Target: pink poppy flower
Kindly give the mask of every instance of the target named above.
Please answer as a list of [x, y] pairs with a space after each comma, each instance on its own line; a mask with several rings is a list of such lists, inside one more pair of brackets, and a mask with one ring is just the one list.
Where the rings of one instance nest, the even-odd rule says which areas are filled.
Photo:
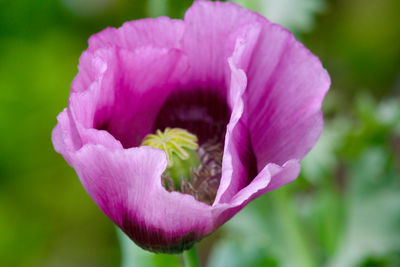
[[[315, 144], [323, 128], [321, 104], [330, 84], [330, 79], [317, 57], [299, 43], [289, 31], [257, 14], [232, 3], [196, 1], [187, 12], [183, 21], [164, 17], [127, 22], [120, 29], [108, 28], [90, 38], [88, 48], [80, 57], [79, 72], [72, 84], [68, 107], [58, 115], [58, 123], [52, 134], [54, 147], [76, 171], [84, 187], [102, 211], [138, 245], [150, 251], [175, 253], [190, 248], [194, 243], [218, 228], [255, 198], [296, 179], [300, 170], [299, 162]], [[199, 169], [194, 170], [196, 183], [182, 183], [182, 188], [168, 187], [165, 172], [168, 162], [164, 150], [140, 145], [145, 136], [167, 127], [185, 129], [197, 136], [201, 161]]]

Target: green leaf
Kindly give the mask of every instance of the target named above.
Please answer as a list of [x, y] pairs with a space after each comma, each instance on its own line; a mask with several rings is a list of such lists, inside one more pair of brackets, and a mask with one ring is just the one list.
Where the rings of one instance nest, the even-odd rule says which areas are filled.
[[346, 201], [347, 212], [346, 227], [342, 237], [341, 243], [337, 253], [328, 266], [334, 267], [338, 266], [343, 267], [359, 264], [369, 257], [382, 257], [387, 254], [397, 252], [400, 246], [400, 184], [390, 157], [388, 152], [382, 147], [371, 147], [365, 151], [362, 155], [350, 168], [350, 183]]

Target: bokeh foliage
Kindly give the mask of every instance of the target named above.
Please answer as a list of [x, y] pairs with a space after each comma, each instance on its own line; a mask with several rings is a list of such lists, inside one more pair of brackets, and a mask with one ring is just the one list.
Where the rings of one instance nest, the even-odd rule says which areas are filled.
[[[332, 77], [332, 87], [324, 103], [326, 128], [316, 147], [304, 161], [301, 176], [293, 183], [253, 202], [222, 228], [199, 244], [202, 261], [211, 267], [230, 266], [400, 266], [400, 37], [400, 2], [396, 0], [384, 0], [280, 1], [238, 0], [241, 4], [267, 15], [288, 27], [321, 59]], [[112, 223], [102, 214], [81, 186], [74, 172], [54, 150], [50, 140], [50, 133], [56, 122], [56, 116], [67, 104], [70, 84], [77, 71], [78, 58], [87, 45], [89, 35], [109, 26], [117, 27], [128, 20], [165, 15], [180, 18], [191, 4], [190, 0], [87, 0], [1, 0], [0, 8], [0, 266], [113, 266], [130, 262], [128, 253], [139, 266], [176, 266], [181, 262], [178, 256], [154, 255], [133, 247], [121, 259], [118, 239], [127, 242], [122, 236], [118, 236]]]

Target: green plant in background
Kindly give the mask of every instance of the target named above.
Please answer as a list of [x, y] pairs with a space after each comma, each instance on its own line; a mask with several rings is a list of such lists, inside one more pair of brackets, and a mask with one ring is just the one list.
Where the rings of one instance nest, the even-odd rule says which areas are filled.
[[[215, 238], [200, 246], [200, 258], [208, 260], [208, 266], [260, 266], [295, 266], [304, 249], [307, 256], [302, 262], [308, 262], [309, 257], [318, 266], [387, 266], [399, 266], [400, 214], [399, 195], [400, 137], [398, 83], [400, 54], [398, 46], [400, 33], [398, 18], [399, 2], [395, 0], [359, 0], [355, 1], [310, 1], [314, 7], [299, 9], [324, 11], [315, 18], [311, 16], [304, 21], [315, 21], [311, 32], [303, 33], [308, 27], [287, 24], [323, 61], [332, 76], [333, 87], [324, 104], [327, 115], [325, 130], [316, 147], [302, 163], [302, 174], [295, 184], [257, 200], [220, 230]], [[79, 54], [86, 48], [88, 35], [109, 25], [120, 26], [123, 21], [151, 16], [168, 15], [180, 18], [191, 1], [169, 0], [161, 7], [156, 1], [113, 0], [108, 8], [95, 14], [83, 15], [74, 13], [65, 7], [62, 1], [0, 1], [0, 138], [0, 266], [116, 266], [122, 262], [129, 264], [129, 255], [143, 266], [176, 266], [180, 263], [178, 257], [151, 254], [134, 247], [121, 259], [115, 230], [90, 200], [70, 169], [54, 152], [49, 141], [49, 132], [55, 123], [54, 116], [65, 105], [70, 82], [75, 77]], [[308, 248], [300, 248], [283, 233], [279, 208], [274, 201], [274, 197], [286, 199], [284, 204], [290, 206], [288, 217], [292, 218], [296, 229], [301, 229], [301, 237]], [[293, 257], [285, 257], [282, 252], [292, 253]]]
[[308, 32], [313, 28], [315, 21], [315, 15], [323, 12], [326, 8], [326, 0], [282, 0], [278, 1], [276, 0], [234, 0], [232, 1], [250, 9], [255, 10], [269, 19], [273, 22], [278, 23], [296, 33]]

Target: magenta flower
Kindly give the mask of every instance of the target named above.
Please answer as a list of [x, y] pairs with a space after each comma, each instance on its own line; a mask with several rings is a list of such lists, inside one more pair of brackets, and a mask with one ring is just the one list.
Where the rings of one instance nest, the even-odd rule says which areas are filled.
[[[222, 225], [255, 198], [296, 179], [300, 170], [299, 162], [318, 140], [323, 127], [321, 104], [330, 84], [330, 78], [318, 59], [281, 26], [274, 24], [257, 14], [231, 3], [196, 1], [187, 12], [183, 21], [170, 19], [165, 17], [128, 22], [118, 29], [108, 28], [90, 38], [89, 47], [80, 57], [79, 72], [72, 85], [68, 108], [59, 114], [57, 126], [53, 130], [52, 138], [55, 148], [76, 171], [84, 187], [103, 212], [136, 243], [145, 249], [157, 252], [180, 252]], [[140, 145], [145, 136], [167, 127], [177, 127], [185, 129], [197, 136], [199, 145], [200, 167], [192, 172], [195, 178], [178, 189], [168, 186], [169, 179], [165, 174], [168, 158], [163, 150]]]

